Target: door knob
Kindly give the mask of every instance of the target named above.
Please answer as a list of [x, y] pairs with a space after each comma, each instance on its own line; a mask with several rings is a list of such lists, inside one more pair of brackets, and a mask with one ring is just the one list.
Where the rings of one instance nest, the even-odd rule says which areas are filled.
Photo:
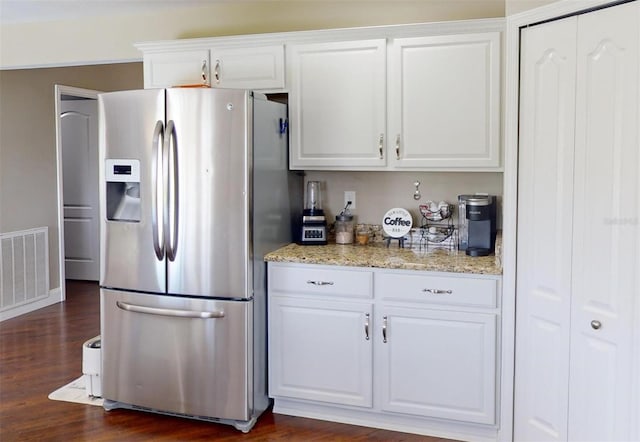
[[597, 330], [601, 328], [602, 324], [600, 321], [596, 320], [592, 320], [591, 323], [591, 327], [595, 330]]

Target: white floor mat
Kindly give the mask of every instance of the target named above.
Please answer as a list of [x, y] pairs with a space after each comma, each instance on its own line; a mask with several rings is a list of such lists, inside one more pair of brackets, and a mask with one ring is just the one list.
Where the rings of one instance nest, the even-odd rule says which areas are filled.
[[72, 402], [90, 405], [103, 406], [103, 398], [91, 397], [86, 394], [85, 383], [83, 376], [58, 389], [51, 393], [48, 397], [49, 399], [63, 401]]

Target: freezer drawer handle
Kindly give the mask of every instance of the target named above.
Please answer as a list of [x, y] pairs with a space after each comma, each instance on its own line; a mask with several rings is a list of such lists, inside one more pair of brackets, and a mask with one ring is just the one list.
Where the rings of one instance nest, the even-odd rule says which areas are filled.
[[200, 318], [207, 319], [212, 318], [214, 319], [219, 318], [223, 318], [225, 315], [223, 311], [195, 311], [159, 308], [135, 305], [120, 301], [116, 302], [117, 307], [123, 310], [131, 312], [156, 315], [165, 316], [189, 318]]
[[315, 286], [335, 285], [333, 281], [318, 281], [309, 280], [308, 279], [307, 284], [317, 285]]

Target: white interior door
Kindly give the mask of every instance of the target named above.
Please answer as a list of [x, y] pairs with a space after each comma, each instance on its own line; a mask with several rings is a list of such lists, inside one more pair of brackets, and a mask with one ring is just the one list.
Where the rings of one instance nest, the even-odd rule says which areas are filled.
[[571, 333], [569, 440], [592, 441], [636, 440], [632, 433], [631, 425], [638, 417], [633, 415], [632, 387], [637, 380], [633, 375], [634, 304], [640, 294], [640, 249], [638, 227], [640, 200], [640, 164], [638, 99], [640, 78], [639, 71], [640, 2], [634, 2], [580, 16], [578, 30], [577, 64], [575, 186]]
[[99, 245], [98, 190], [98, 128], [97, 101], [93, 99], [67, 99], [63, 96], [60, 106], [60, 129], [63, 177], [64, 248], [65, 264], [65, 277], [69, 279], [99, 280]]
[[522, 30], [521, 67], [518, 218], [516, 345], [514, 424], [514, 441], [567, 440], [567, 426], [571, 289], [571, 260], [575, 92], [575, 58], [577, 18], [573, 17]]

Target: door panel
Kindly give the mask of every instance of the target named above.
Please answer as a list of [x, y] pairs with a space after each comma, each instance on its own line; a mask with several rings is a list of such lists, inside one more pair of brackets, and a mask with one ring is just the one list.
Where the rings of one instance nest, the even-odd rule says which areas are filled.
[[99, 277], [99, 242], [98, 177], [98, 116], [96, 100], [63, 100], [60, 104], [61, 113], [60, 117], [63, 182], [64, 240], [65, 260], [65, 277], [71, 279], [92, 280], [97, 281]]
[[[249, 330], [252, 313], [252, 301], [218, 301], [114, 291], [101, 289], [102, 391], [105, 399], [169, 412], [247, 421], [251, 417], [250, 388], [248, 371], [251, 364]], [[199, 317], [185, 317], [173, 316], [175, 311], [182, 314], [195, 312]], [[203, 312], [213, 317], [201, 317]]]
[[372, 342], [366, 334], [372, 330], [371, 317], [371, 304], [304, 300], [277, 296], [270, 299], [269, 316], [271, 323], [269, 339], [271, 351], [270, 366], [270, 395], [365, 407], [372, 407]]
[[388, 411], [487, 424], [495, 424], [496, 372], [496, 315], [490, 314], [409, 309], [395, 307], [386, 307], [376, 315], [376, 367], [380, 368], [379, 376], [381, 408]]
[[[152, 140], [157, 121], [164, 121], [164, 90], [145, 90], [116, 92], [99, 95], [100, 153], [99, 175], [101, 212], [103, 215], [100, 220], [101, 260], [100, 282], [102, 286], [152, 292], [166, 292], [165, 262], [156, 257], [153, 244], [152, 211], [153, 185], [153, 150], [157, 147]], [[140, 183], [139, 202], [141, 210], [139, 222], [117, 221], [106, 220], [107, 204], [106, 164], [107, 159], [132, 159], [140, 161]]]
[[390, 84], [390, 130], [388, 143], [398, 147], [391, 157], [395, 167], [446, 167], [450, 168], [471, 167], [498, 167], [500, 163], [500, 32], [493, 33], [396, 39], [392, 41], [390, 70], [395, 77]]
[[291, 168], [297, 169], [325, 167], [366, 166], [384, 166], [386, 162], [386, 40], [380, 39], [356, 41], [305, 44], [289, 46], [286, 63], [290, 63], [290, 98], [289, 102], [291, 123]]
[[569, 440], [633, 440], [631, 422], [636, 420], [632, 413], [633, 357], [633, 306], [640, 289], [640, 281], [637, 276], [640, 260], [638, 221], [640, 213], [639, 144], [639, 32], [640, 26], [638, 1], [584, 15], [579, 20], [577, 63], [575, 191], [572, 302], [572, 316], [569, 431]]
[[[167, 91], [167, 126], [171, 120], [175, 126], [175, 141], [172, 145], [177, 153], [177, 230], [172, 231], [172, 239], [176, 235], [175, 259], [168, 262], [168, 293], [229, 298], [247, 298], [251, 296], [250, 285], [249, 227], [248, 223], [249, 179], [247, 165], [250, 154], [247, 142], [248, 130], [247, 95], [244, 91], [193, 89], [172, 89]], [[176, 184], [172, 176], [170, 188]]]
[[571, 291], [571, 256], [575, 85], [575, 58], [577, 18], [573, 17], [523, 30], [521, 44], [521, 121], [519, 147], [518, 234], [517, 267], [516, 365], [514, 435], [514, 440], [567, 440], [569, 325]]

